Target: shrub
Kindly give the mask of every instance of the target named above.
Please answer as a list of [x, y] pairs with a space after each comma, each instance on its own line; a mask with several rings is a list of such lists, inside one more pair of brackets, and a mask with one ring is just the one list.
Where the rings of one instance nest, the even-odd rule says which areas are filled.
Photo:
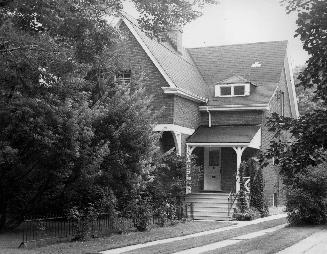
[[68, 214], [68, 218], [72, 220], [73, 222], [73, 230], [75, 233], [73, 241], [74, 240], [88, 240], [92, 235], [92, 225], [98, 216], [98, 213], [92, 204], [89, 204], [89, 206], [84, 208], [85, 209], [80, 209], [77, 207], [73, 207], [69, 210]]
[[293, 180], [293, 184], [287, 185], [286, 200], [287, 198], [286, 206], [286, 210], [288, 214], [288, 219], [290, 223], [294, 225], [307, 224], [323, 224], [327, 222], [327, 173], [326, 168], [327, 164], [325, 163], [315, 167], [308, 167], [307, 171], [299, 174], [295, 175]]
[[269, 215], [269, 211], [267, 201], [265, 200], [264, 193], [264, 183], [263, 178], [262, 169], [255, 160], [256, 159], [250, 158], [247, 162], [245, 166], [247, 167], [248, 172], [250, 172], [250, 207], [252, 207], [255, 209], [259, 212], [261, 217], [265, 217]]
[[127, 207], [127, 216], [133, 220], [134, 225], [137, 230], [142, 232], [148, 230], [149, 223], [152, 216], [152, 208], [151, 203], [149, 199], [149, 197], [143, 197], [140, 195], [134, 199], [133, 200]]
[[173, 222], [178, 219], [177, 212], [180, 207], [181, 206], [185, 196], [186, 182], [186, 173], [187, 161], [185, 156], [181, 156], [177, 155], [174, 151], [170, 151], [162, 155], [162, 157], [157, 163], [155, 171], [153, 172], [152, 179], [147, 187], [147, 191], [151, 198], [152, 204], [154, 211], [154, 215], [159, 218], [158, 224], [163, 227], [168, 221]]
[[233, 218], [239, 221], [246, 221], [253, 220], [255, 218], [259, 217], [258, 214], [258, 213], [255, 209], [251, 208], [248, 208], [242, 212], [240, 212], [236, 211], [233, 215]]
[[248, 203], [248, 199], [245, 186], [244, 183], [243, 173], [246, 168], [246, 164], [242, 163], [240, 168], [239, 171], [240, 185], [240, 189], [238, 193], [237, 192], [237, 197], [236, 210], [233, 216], [236, 220], [242, 220], [240, 221], [248, 220], [252, 220], [254, 216], [254, 213], [252, 209], [249, 209]]

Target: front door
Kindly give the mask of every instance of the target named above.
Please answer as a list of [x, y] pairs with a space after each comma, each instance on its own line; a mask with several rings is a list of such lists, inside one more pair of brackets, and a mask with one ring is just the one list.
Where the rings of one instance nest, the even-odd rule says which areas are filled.
[[218, 148], [205, 147], [204, 150], [204, 190], [207, 191], [221, 191], [221, 150], [222, 149]]

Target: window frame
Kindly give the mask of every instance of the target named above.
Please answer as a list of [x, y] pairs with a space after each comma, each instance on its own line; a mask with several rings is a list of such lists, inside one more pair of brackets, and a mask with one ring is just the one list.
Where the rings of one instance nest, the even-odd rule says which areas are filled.
[[[125, 70], [123, 71], [122, 71], [118, 73], [116, 73], [115, 78], [115, 82], [119, 82], [124, 85], [126, 84], [130, 84], [131, 83], [132, 75], [131, 70]], [[129, 75], [128, 79], [127, 77], [126, 79], [125, 75]]]
[[[250, 94], [250, 83], [234, 83], [230, 84], [219, 84], [215, 86], [215, 97], [240, 97], [249, 96]], [[222, 95], [221, 92], [221, 88], [223, 88], [224, 87], [230, 87], [231, 89], [231, 94], [227, 95]], [[235, 87], [240, 87], [243, 86], [244, 88], [244, 94], [236, 95], [235, 94]]]

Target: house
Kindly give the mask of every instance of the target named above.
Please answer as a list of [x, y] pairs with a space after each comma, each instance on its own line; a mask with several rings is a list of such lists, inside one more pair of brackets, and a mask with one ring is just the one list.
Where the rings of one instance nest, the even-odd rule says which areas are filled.
[[[154, 96], [153, 105], [155, 111], [163, 110], [153, 131], [162, 132], [161, 147], [165, 152], [174, 146], [178, 154], [189, 156], [193, 153], [197, 155], [203, 171], [195, 182], [191, 177], [191, 168], [187, 173], [187, 178], [189, 185], [187, 189], [187, 202], [194, 202], [194, 216], [199, 219], [228, 219], [229, 213], [228, 203], [230, 195], [239, 190], [239, 169], [241, 161], [254, 156], [259, 149], [266, 150], [273, 135], [265, 125], [268, 116], [274, 112], [289, 117], [298, 118], [298, 110], [295, 89], [287, 53], [287, 41], [279, 41], [211, 47], [192, 48], [186, 49], [182, 46], [182, 32], [179, 28], [169, 32], [162, 39], [152, 39], [143, 33], [132, 18], [125, 16], [115, 20], [115, 24], [125, 35], [123, 55], [125, 74], [120, 77], [124, 82], [133, 77], [133, 73], [142, 70], [147, 91]], [[265, 185], [265, 195], [270, 205], [276, 205], [280, 194], [280, 181], [278, 175], [278, 169], [272, 163], [263, 170]]]

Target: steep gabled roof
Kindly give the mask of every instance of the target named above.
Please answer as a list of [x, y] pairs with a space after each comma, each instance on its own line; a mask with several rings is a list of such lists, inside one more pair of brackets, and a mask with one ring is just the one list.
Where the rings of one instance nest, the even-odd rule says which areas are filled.
[[[192, 57], [194, 62], [200, 71], [209, 88], [209, 105], [245, 105], [261, 103], [268, 103], [274, 92], [280, 80], [284, 65], [284, 60], [286, 55], [287, 41], [276, 41], [272, 42], [265, 42], [211, 47], [193, 48], [187, 49]], [[251, 92], [250, 96], [241, 97], [217, 98], [214, 97], [214, 86], [222, 81], [231, 79], [237, 75], [257, 86]]]
[[126, 16], [123, 20], [128, 27], [137, 39], [142, 40], [138, 42], [141, 42], [153, 59], [152, 60], [156, 62], [158, 68], [172, 88], [177, 88], [186, 93], [192, 95], [205, 99], [209, 97], [208, 88], [198, 69], [189, 55], [188, 51], [183, 50], [182, 54], [180, 54], [164, 43], [160, 43], [157, 39], [153, 39], [147, 36], [136, 24], [132, 19]]

